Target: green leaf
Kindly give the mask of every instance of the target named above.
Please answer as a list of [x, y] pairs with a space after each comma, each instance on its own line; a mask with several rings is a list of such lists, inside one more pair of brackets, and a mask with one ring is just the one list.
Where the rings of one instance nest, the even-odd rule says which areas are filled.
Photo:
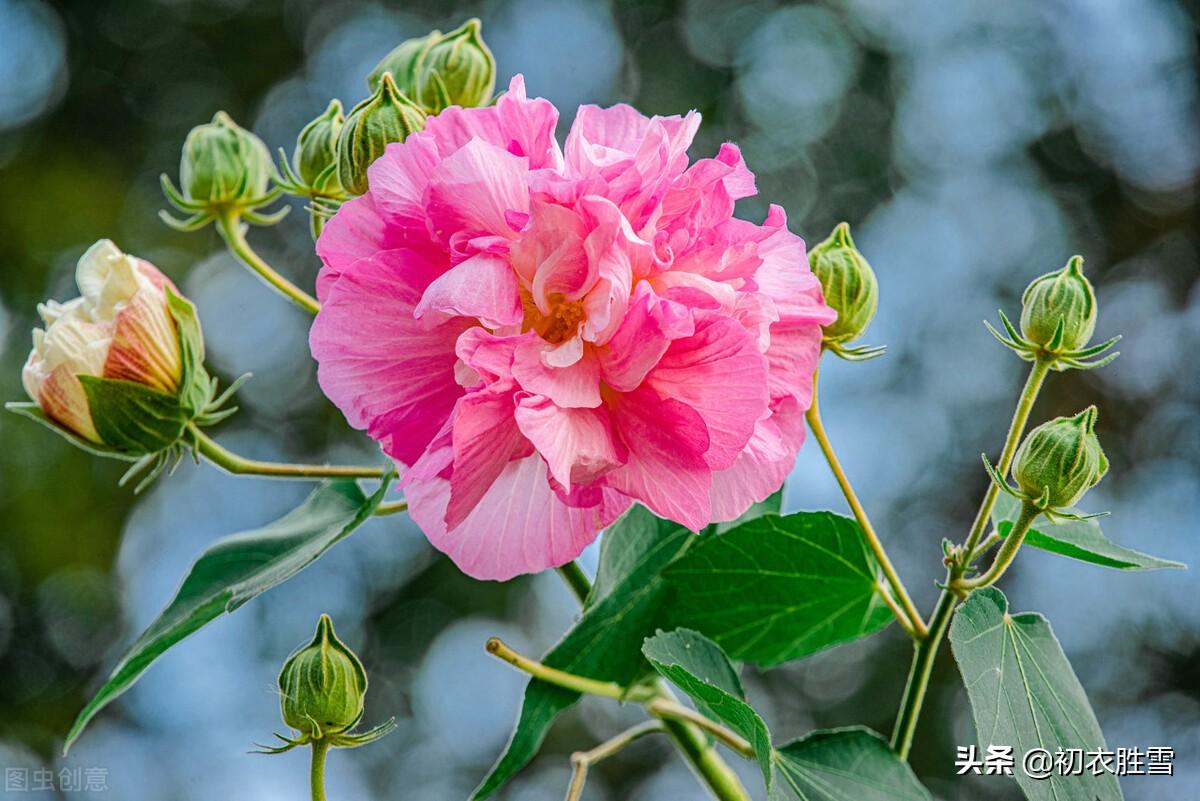
[[828, 730], [818, 730], [777, 750], [773, 759], [775, 777], [768, 794], [770, 801], [930, 801], [930, 794], [918, 781], [907, 764], [896, 755], [882, 737], [871, 730], [859, 727]]
[[[628, 685], [645, 673], [646, 665], [640, 650], [643, 639], [654, 631], [661, 622], [666, 592], [660, 573], [694, 538], [686, 528], [660, 519], [641, 506], [634, 506], [605, 532], [598, 575], [585, 612], [573, 628], [542, 660], [543, 664], [579, 675]], [[535, 756], [557, 716], [577, 701], [580, 695], [536, 679], [529, 681], [520, 715], [507, 749], [472, 798], [480, 800], [491, 795]]]
[[192, 566], [174, 598], [126, 652], [98, 692], [77, 717], [64, 743], [64, 755], [96, 713], [127, 690], [158, 657], [171, 647], [222, 614], [232, 612], [252, 598], [294, 576], [370, 517], [387, 491], [387, 480], [368, 499], [354, 481], [323, 482], [296, 510], [262, 528], [225, 537], [208, 547]]
[[781, 515], [784, 488], [782, 487], [762, 501], [751, 505], [743, 514], [734, 520], [710, 524], [700, 532], [701, 536], [707, 536], [723, 533], [751, 520], [756, 519], [768, 514]]
[[5, 406], [6, 410], [35, 421], [59, 435], [76, 447], [96, 456], [132, 462], [140, 458], [140, 454], [132, 454], [117, 450], [82, 438], [47, 417], [41, 409], [38, 404], [30, 402], [7, 402]]
[[754, 748], [765, 782], [770, 783], [771, 771], [771, 744], [768, 730], [758, 713], [745, 701], [745, 693], [736, 669], [718, 645], [697, 632], [685, 628], [661, 633], [644, 641], [642, 652], [656, 670], [694, 700], [701, 712], [716, 721], [724, 724], [747, 740]]
[[132, 381], [100, 378], [95, 376], [80, 375], [79, 380], [87, 397], [94, 427], [101, 439], [107, 444], [121, 450], [137, 454], [153, 453], [168, 447], [179, 440], [190, 418], [176, 397]]
[[764, 666], [778, 665], [885, 628], [893, 617], [878, 595], [877, 566], [855, 521], [827, 512], [803, 512], [781, 517], [768, 514], [724, 533], [700, 540], [664, 573], [675, 594], [670, 625], [694, 628], [714, 640], [734, 659], [755, 661]]
[[[1105, 567], [1123, 570], [1150, 570], [1168, 568], [1187, 568], [1180, 562], [1162, 559], [1117, 545], [1106, 538], [1096, 520], [1064, 520], [1054, 523], [1042, 517], [1036, 521], [1026, 537], [1025, 543], [1036, 548]], [[1020, 501], [1001, 492], [997, 498], [993, 511], [993, 522], [1000, 536], [1007, 537], [1020, 511]]]
[[1099, 750], [1105, 747], [1103, 735], [1083, 690], [1046, 619], [1037, 613], [1008, 614], [1008, 601], [1000, 591], [991, 587], [972, 593], [956, 613], [949, 635], [952, 649], [966, 684], [981, 748], [991, 745], [1012, 746], [1018, 761], [1013, 774], [1029, 801], [1114, 801], [1123, 797], [1117, 780], [1113, 774], [1070, 776], [1052, 775], [1043, 780], [1030, 779], [1020, 768], [1019, 758], [1032, 748], [1045, 748], [1053, 755], [1057, 749]]

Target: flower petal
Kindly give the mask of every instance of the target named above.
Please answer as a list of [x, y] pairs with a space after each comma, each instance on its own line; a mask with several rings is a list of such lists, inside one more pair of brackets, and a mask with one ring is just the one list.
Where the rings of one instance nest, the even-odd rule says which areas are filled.
[[662, 395], [686, 404], [701, 416], [707, 428], [710, 444], [705, 456], [707, 465], [714, 470], [730, 467], [749, 440], [756, 421], [766, 414], [769, 397], [767, 386], [768, 370], [766, 361], [758, 349], [756, 338], [740, 324], [725, 316], [700, 312], [696, 317], [695, 332], [692, 336], [673, 341], [657, 365], [646, 378], [646, 384]]
[[643, 386], [632, 392], [619, 394], [608, 404], [614, 429], [628, 452], [626, 464], [611, 471], [601, 479], [606, 485], [642, 502], [658, 515], [678, 522], [697, 532], [710, 521], [711, 503], [710, 499], [711, 471], [706, 464], [704, 454], [709, 450], [709, 437], [703, 420], [697, 412], [679, 401], [663, 397], [650, 388]]
[[509, 462], [473, 511], [456, 528], [448, 529], [443, 521], [449, 496], [449, 482], [442, 478], [415, 483], [406, 490], [412, 519], [419, 525], [434, 546], [449, 556], [463, 572], [477, 579], [506, 580], [523, 573], [532, 573], [562, 565], [572, 560], [630, 505], [630, 499], [610, 489], [604, 489], [594, 498], [598, 503], [588, 507], [572, 507], [561, 500], [549, 484], [546, 464], [539, 455], [533, 455]]
[[318, 380], [325, 394], [338, 406], [354, 428], [364, 429], [383, 446], [384, 451], [404, 465], [412, 465], [442, 426], [463, 390], [455, 381], [455, 341], [470, 323], [459, 318], [433, 327], [413, 319], [412, 312], [421, 296], [430, 267], [419, 253], [395, 249], [358, 261], [327, 286], [323, 303], [310, 331], [310, 347], [318, 365]]
[[435, 170], [430, 180], [426, 202], [426, 210], [434, 234], [441, 242], [449, 242], [452, 236], [464, 231], [471, 235], [489, 234], [513, 238], [516, 234], [508, 222], [508, 211], [529, 212], [529, 194], [523, 179], [528, 168], [526, 158], [515, 156], [477, 137], [442, 161]]
[[469, 394], [459, 399], [455, 407], [451, 426], [454, 455], [450, 498], [444, 515], [447, 528], [454, 528], [466, 518], [512, 459], [527, 455], [532, 449], [515, 421], [513, 392], [483, 392]]
[[570, 494], [573, 484], [589, 484], [597, 478], [625, 461], [624, 447], [614, 438], [607, 409], [559, 408], [550, 399], [536, 395], [530, 395], [518, 400], [516, 411], [516, 421], [522, 432], [547, 462], [551, 476]]
[[419, 320], [431, 311], [451, 317], [455, 316], [477, 318], [487, 326], [493, 328], [520, 323], [524, 316], [516, 279], [506, 258], [489, 253], [480, 253], [460, 263], [434, 280], [425, 291], [413, 314]]

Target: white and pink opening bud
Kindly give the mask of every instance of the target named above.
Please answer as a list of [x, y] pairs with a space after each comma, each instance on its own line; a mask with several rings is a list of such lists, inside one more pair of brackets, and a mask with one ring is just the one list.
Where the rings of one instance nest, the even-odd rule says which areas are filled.
[[174, 396], [179, 391], [184, 371], [178, 327], [168, 305], [167, 287], [175, 291], [169, 280], [150, 262], [125, 254], [106, 238], [93, 244], [78, 261], [76, 280], [81, 296], [64, 303], [48, 301], [37, 308], [46, 328], [33, 330], [33, 347], [22, 373], [24, 388], [48, 418], [89, 441], [102, 443], [80, 375], [128, 381]]

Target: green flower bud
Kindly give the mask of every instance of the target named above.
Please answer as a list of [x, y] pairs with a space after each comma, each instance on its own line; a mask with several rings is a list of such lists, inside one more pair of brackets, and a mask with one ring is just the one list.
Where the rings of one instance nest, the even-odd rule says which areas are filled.
[[837, 320], [824, 328], [824, 340], [829, 343], [841, 343], [855, 340], [865, 332], [876, 312], [878, 303], [878, 289], [876, 277], [870, 265], [854, 245], [848, 224], [844, 222], [838, 225], [827, 239], [811, 249], [808, 254], [811, 269], [820, 281], [826, 303], [838, 313]]
[[284, 665], [278, 679], [281, 696], [282, 717], [287, 725], [314, 739], [343, 732], [356, 724], [363, 714], [367, 679], [364, 668], [355, 654], [337, 638], [330, 616], [322, 614], [312, 642], [295, 652]]
[[183, 148], [180, 170], [180, 177], [184, 200], [211, 206], [243, 204], [266, 195], [271, 172], [271, 159], [265, 144], [255, 135], [237, 125], [225, 112], [221, 111], [214, 116], [212, 122], [194, 127], [188, 135]]
[[306, 125], [298, 136], [292, 159], [293, 169], [304, 185], [321, 194], [335, 194], [340, 191], [337, 181], [336, 171], [338, 138], [345, 120], [341, 102], [334, 99], [324, 112]]
[[384, 73], [391, 73], [401, 91], [411, 98], [417, 98], [419, 93], [418, 83], [424, 59], [429, 50], [443, 38], [441, 31], [435, 30], [426, 36], [406, 40], [384, 57], [371, 72], [368, 78], [369, 89], [373, 92], [378, 90]]
[[[1083, 258], [1074, 255], [1061, 270], [1045, 274], [1034, 280], [1023, 294], [1020, 327], [1024, 337], [1035, 345], [1061, 353], [1080, 350], [1086, 346], [1094, 331], [1097, 313], [1097, 306], [1093, 287], [1082, 271]], [[1056, 333], [1061, 325], [1062, 329], [1061, 338], [1055, 343]]]
[[1096, 406], [1091, 406], [1073, 417], [1059, 417], [1038, 426], [1025, 439], [1014, 457], [1013, 476], [1024, 495], [1033, 500], [1044, 500], [1046, 508], [1057, 509], [1071, 507], [1078, 503], [1087, 491], [1098, 483], [1107, 471], [1109, 465], [1094, 431], [1097, 414]]
[[447, 34], [428, 50], [420, 67], [419, 89], [416, 96], [419, 102], [432, 113], [437, 113], [449, 106], [475, 107], [486, 105], [491, 98], [495, 84], [496, 65], [492, 53], [482, 39], [480, 21], [473, 18], [457, 29]]
[[355, 106], [347, 117], [339, 135], [337, 176], [342, 188], [353, 195], [363, 195], [368, 189], [367, 168], [382, 154], [389, 143], [405, 141], [409, 134], [424, 128], [425, 112], [399, 90], [391, 74], [385, 71], [376, 92]]

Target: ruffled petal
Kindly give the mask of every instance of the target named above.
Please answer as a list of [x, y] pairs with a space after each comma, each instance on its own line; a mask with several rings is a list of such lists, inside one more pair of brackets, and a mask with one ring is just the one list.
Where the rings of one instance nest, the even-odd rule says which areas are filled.
[[710, 492], [711, 472], [705, 461], [705, 454], [709, 449], [709, 437], [703, 418], [688, 405], [660, 395], [649, 387], [643, 386], [632, 392], [618, 395], [608, 405], [614, 429], [628, 452], [626, 463], [601, 478], [604, 484], [640, 501], [658, 515], [678, 522], [694, 531], [698, 531], [710, 522], [711, 510]]
[[411, 465], [424, 450], [445, 421], [463, 390], [455, 381], [455, 341], [470, 323], [457, 319], [432, 327], [414, 319], [411, 313], [420, 299], [430, 267], [418, 253], [392, 250], [358, 261], [326, 287], [325, 299], [310, 331], [310, 347], [318, 365], [318, 380], [326, 396], [336, 404], [353, 427], [365, 430], [382, 444], [384, 451], [404, 465]]
[[516, 411], [516, 421], [522, 432], [547, 462], [551, 476], [563, 489], [564, 493], [570, 493], [574, 485], [591, 483], [610, 470], [624, 463], [626, 456], [624, 446], [614, 438], [611, 422], [606, 409], [560, 408], [544, 396], [528, 395], [518, 401]]
[[439, 163], [430, 179], [426, 201], [426, 212], [435, 237], [441, 242], [449, 242], [451, 237], [463, 231], [472, 236], [493, 235], [515, 238], [516, 233], [509, 223], [508, 213], [513, 211], [527, 213], [529, 209], [529, 195], [524, 178], [528, 168], [527, 161], [476, 137]]
[[803, 414], [793, 400], [785, 404], [768, 418], [758, 421], [749, 443], [730, 467], [712, 474], [712, 521], [726, 521], [736, 519], [754, 503], [760, 502], [780, 488], [793, 468], [796, 455], [804, 440], [805, 432]]
[[460, 524], [483, 497], [511, 460], [529, 454], [532, 448], [521, 432], [514, 417], [515, 400], [511, 392], [483, 392], [470, 394], [458, 400], [454, 410], [451, 427], [454, 454], [450, 498], [444, 515], [447, 528], [453, 528]]
[[519, 324], [523, 318], [523, 311], [516, 278], [504, 257], [488, 253], [479, 253], [442, 274], [429, 285], [414, 310], [414, 316], [421, 320], [430, 311], [451, 317], [456, 316], [477, 318], [491, 328]]
[[449, 496], [449, 481], [439, 478], [413, 483], [406, 491], [411, 516], [435, 547], [448, 555], [464, 573], [481, 580], [506, 580], [520, 574], [537, 572], [562, 565], [576, 558], [601, 530], [628, 508], [630, 499], [610, 489], [590, 494], [596, 504], [584, 507], [571, 506], [561, 500], [549, 483], [546, 464], [539, 455], [533, 455], [509, 462], [484, 496], [460, 525], [448, 530], [443, 519]]
[[646, 384], [663, 396], [684, 403], [700, 415], [707, 429], [710, 445], [705, 454], [706, 464], [713, 469], [723, 469], [731, 466], [749, 440], [756, 421], [766, 414], [769, 397], [767, 386], [768, 369], [766, 361], [758, 349], [756, 338], [739, 323], [723, 315], [700, 313], [696, 318], [694, 335], [673, 341], [657, 365], [646, 378]]
[[[600, 365], [595, 358], [585, 354], [567, 366], [555, 366], [546, 362], [555, 352], [555, 346], [543, 340], [535, 334], [529, 333], [522, 338], [515, 350], [512, 373], [523, 389], [531, 393], [546, 396], [559, 406], [565, 408], [593, 408], [601, 404], [600, 387]], [[578, 344], [578, 338], [570, 340]]]

